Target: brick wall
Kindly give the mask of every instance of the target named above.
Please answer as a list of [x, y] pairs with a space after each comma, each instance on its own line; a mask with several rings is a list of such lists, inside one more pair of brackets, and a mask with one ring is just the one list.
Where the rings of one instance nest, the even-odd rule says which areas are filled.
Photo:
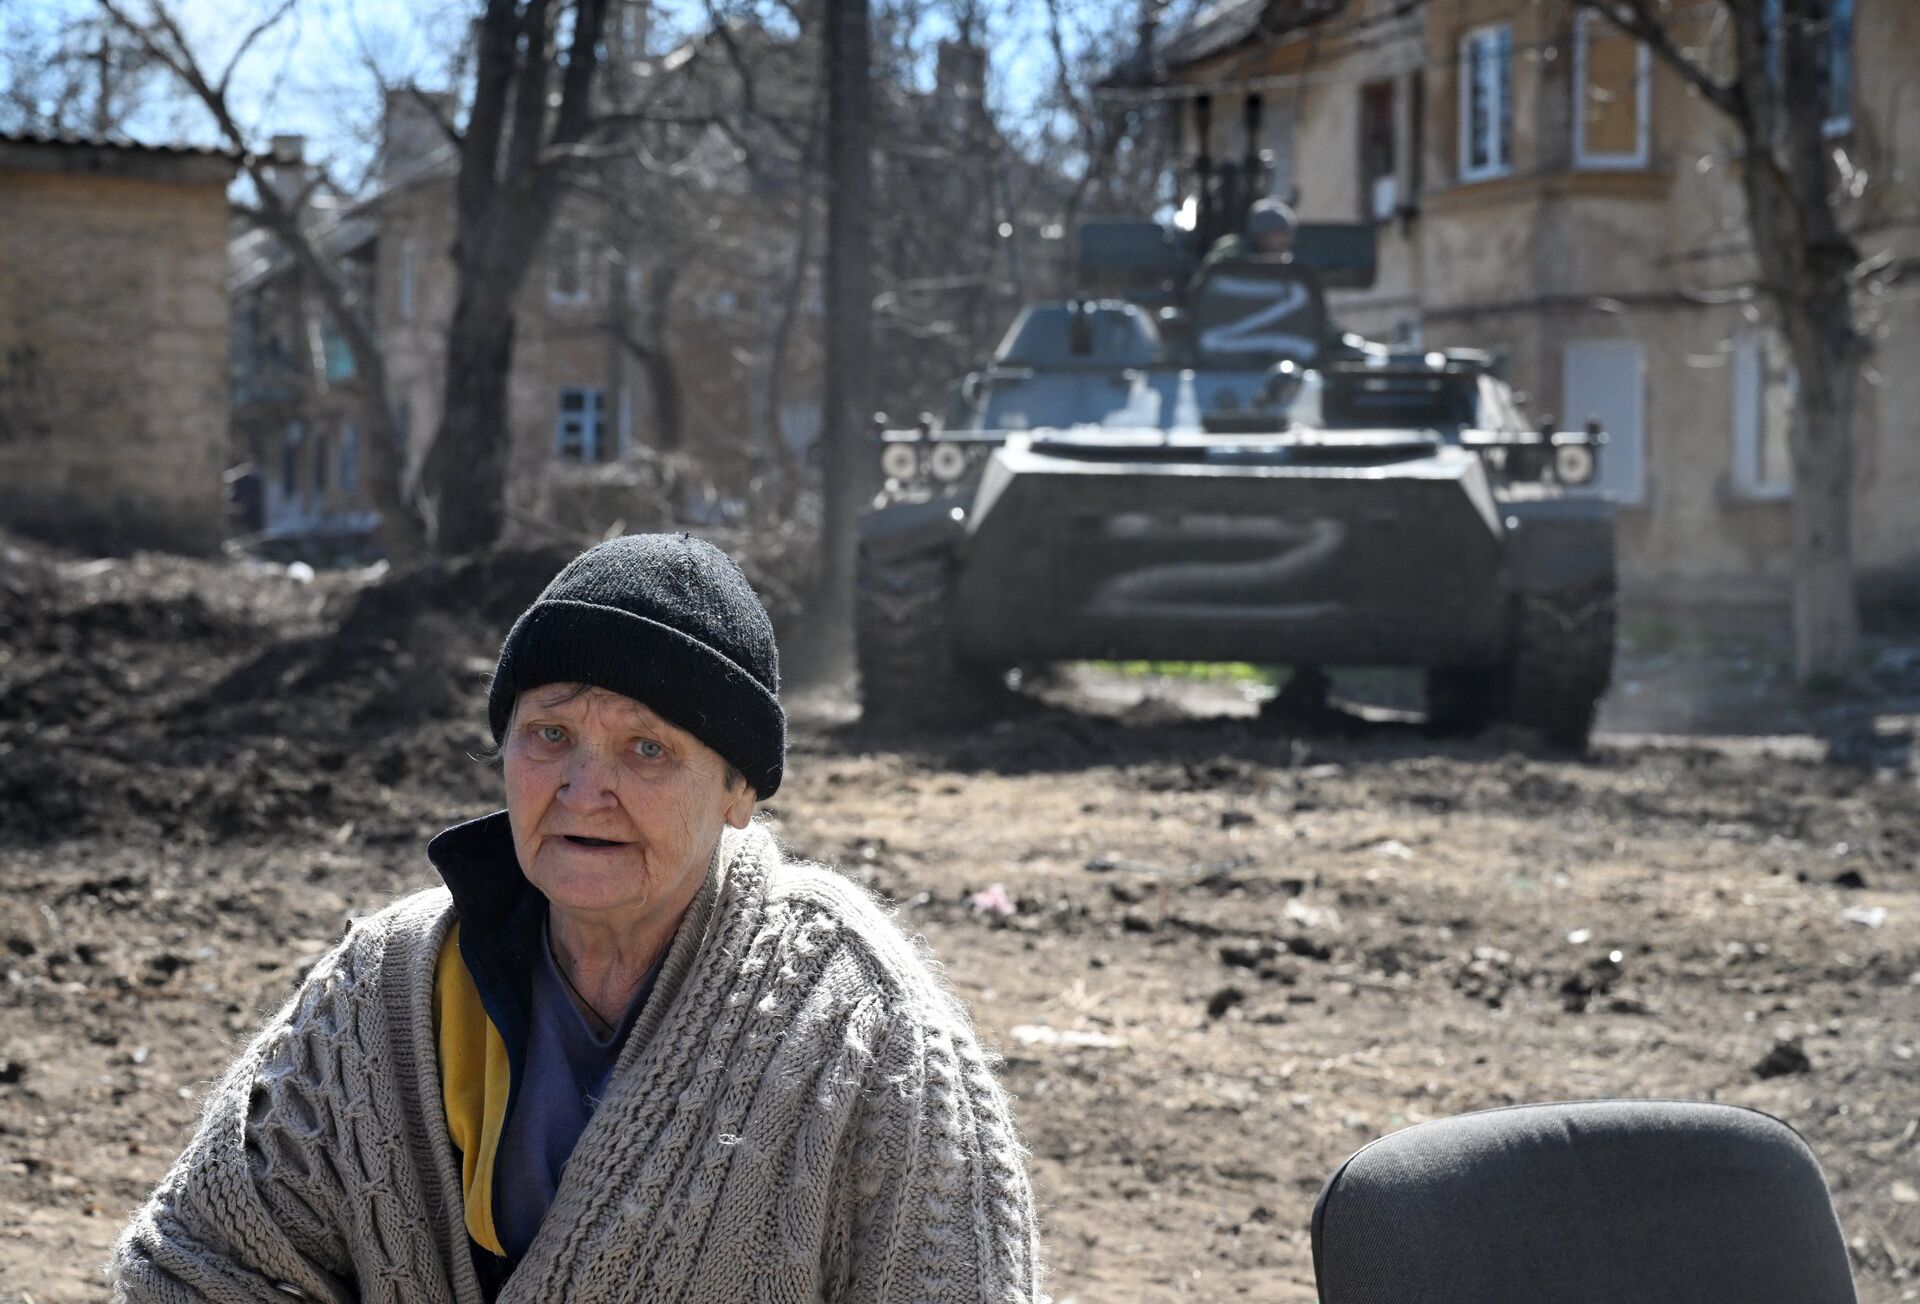
[[5, 142], [0, 150], [0, 366], [0, 524], [96, 548], [156, 547], [186, 551], [214, 550], [223, 534], [222, 474], [228, 447], [226, 257], [228, 164], [205, 156], [155, 159], [150, 153], [89, 146]]

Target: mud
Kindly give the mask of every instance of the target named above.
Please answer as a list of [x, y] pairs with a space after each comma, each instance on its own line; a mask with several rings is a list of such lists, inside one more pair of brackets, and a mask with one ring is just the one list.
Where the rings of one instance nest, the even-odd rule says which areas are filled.
[[[1920, 806], [1908, 766], [1823, 763], [1819, 747], [1605, 739], [1587, 760], [1531, 754], [1505, 738], [1438, 746], [1399, 722], [1285, 737], [1208, 691], [1150, 696], [1071, 676], [1014, 717], [939, 737], [864, 732], [842, 693], [798, 696], [791, 775], [768, 815], [795, 853], [832, 862], [897, 903], [903, 922], [929, 939], [996, 1048], [1034, 1159], [1056, 1296], [1063, 1300], [1313, 1299], [1307, 1220], [1323, 1178], [1365, 1141], [1411, 1122], [1504, 1103], [1613, 1095], [1703, 1097], [1759, 1107], [1799, 1127], [1825, 1165], [1867, 1304], [1920, 1297]], [[439, 827], [497, 805], [497, 775], [480, 762], [483, 679], [504, 626], [555, 569], [553, 554], [518, 554], [403, 576], [323, 574], [306, 583], [281, 569], [146, 557], [100, 563], [0, 541], [0, 1300], [100, 1299], [97, 1266], [124, 1218], [183, 1143], [211, 1077], [353, 917], [433, 878], [421, 848]], [[748, 560], [787, 628], [795, 615], [777, 560]]]

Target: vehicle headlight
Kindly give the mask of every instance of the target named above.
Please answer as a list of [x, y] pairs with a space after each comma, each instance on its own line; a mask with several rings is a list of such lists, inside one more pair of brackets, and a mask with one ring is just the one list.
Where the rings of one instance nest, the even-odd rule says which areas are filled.
[[1592, 449], [1582, 444], [1570, 444], [1557, 447], [1554, 451], [1554, 474], [1559, 483], [1570, 485], [1580, 485], [1588, 483], [1593, 477], [1595, 470], [1595, 458]]
[[929, 468], [934, 477], [944, 482], [951, 482], [959, 479], [967, 473], [968, 459], [965, 452], [959, 445], [951, 443], [939, 443], [934, 446], [929, 459]]
[[919, 471], [919, 460], [916, 449], [912, 444], [896, 442], [885, 445], [881, 455], [881, 468], [886, 477], [898, 481], [907, 481], [916, 478]]

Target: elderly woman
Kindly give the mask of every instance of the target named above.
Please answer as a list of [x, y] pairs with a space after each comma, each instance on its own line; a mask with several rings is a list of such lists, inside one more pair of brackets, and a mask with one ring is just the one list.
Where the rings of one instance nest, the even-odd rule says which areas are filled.
[[427, 851], [446, 883], [359, 921], [229, 1070], [210, 1096], [198, 1134], [120, 1239], [111, 1267], [119, 1298], [132, 1300], [523, 1301], [1002, 1301], [1039, 1299], [1036, 1229], [1022, 1148], [964, 1012], [875, 902], [833, 872], [787, 861], [752, 813], [781, 783], [786, 736], [771, 625], [743, 575], [721, 551], [685, 536], [628, 536], [595, 547], [567, 566], [507, 635], [489, 698], [508, 808], [439, 834]]

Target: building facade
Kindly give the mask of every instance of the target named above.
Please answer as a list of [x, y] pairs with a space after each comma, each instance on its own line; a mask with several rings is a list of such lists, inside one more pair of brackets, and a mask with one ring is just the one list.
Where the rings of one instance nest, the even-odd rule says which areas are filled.
[[224, 264], [232, 158], [210, 151], [6, 134], [0, 141], [0, 348], [0, 524], [92, 548], [148, 547], [203, 553], [217, 548], [225, 532], [222, 476], [228, 454], [228, 346]]
[[[807, 261], [795, 286], [796, 226], [780, 208], [795, 180], [776, 169], [743, 170], [734, 148], [716, 128], [676, 138], [672, 191], [610, 162], [565, 197], [527, 272], [517, 298], [509, 406], [508, 512], [518, 528], [596, 532], [616, 523], [647, 525], [649, 512], [698, 514], [702, 495], [739, 496], [769, 463], [796, 461], [819, 428], [812, 333], [793, 329], [776, 345], [768, 329], [794, 294], [800, 321], [819, 310]], [[363, 393], [350, 353], [297, 269], [264, 232], [237, 234], [231, 248], [236, 458], [250, 464], [260, 485], [256, 528], [263, 543], [291, 548], [365, 545], [377, 523], [359, 475]], [[446, 336], [455, 301], [456, 157], [432, 116], [433, 98], [396, 90], [387, 96], [378, 187], [356, 203], [315, 194], [306, 220], [379, 342], [412, 490], [442, 413]], [[289, 187], [301, 185], [298, 142], [283, 139]], [[733, 245], [715, 250], [714, 230], [732, 233]], [[672, 69], [691, 79], [690, 56]]]
[[[1570, 426], [1598, 417], [1610, 434], [1601, 487], [1618, 499], [1622, 596], [1640, 607], [1780, 611], [1787, 602], [1792, 478], [1785, 440], [1795, 381], [1763, 296], [1756, 295], [1733, 128], [1647, 50], [1568, 0], [1473, 0], [1409, 7], [1390, 0], [1351, 0], [1343, 5], [1253, 0], [1208, 9], [1206, 22], [1164, 40], [1159, 94], [1173, 103], [1188, 158], [1235, 159], [1246, 152], [1251, 123], [1274, 158], [1274, 190], [1294, 200], [1304, 221], [1372, 221], [1377, 228], [1380, 274], [1373, 288], [1333, 296], [1343, 323], [1383, 340], [1492, 349], [1534, 413]], [[1859, 184], [1847, 219], [1865, 257], [1889, 273], [1864, 310], [1876, 348], [1856, 421], [1855, 554], [1867, 607], [1920, 606], [1920, 377], [1899, 364], [1920, 340], [1920, 312], [1901, 273], [1920, 250], [1920, 102], [1906, 91], [1920, 46], [1920, 8], [1897, 0], [1841, 0], [1830, 33], [1834, 88], [1827, 133]], [[1705, 7], [1682, 39], [1709, 52], [1723, 36]]]

